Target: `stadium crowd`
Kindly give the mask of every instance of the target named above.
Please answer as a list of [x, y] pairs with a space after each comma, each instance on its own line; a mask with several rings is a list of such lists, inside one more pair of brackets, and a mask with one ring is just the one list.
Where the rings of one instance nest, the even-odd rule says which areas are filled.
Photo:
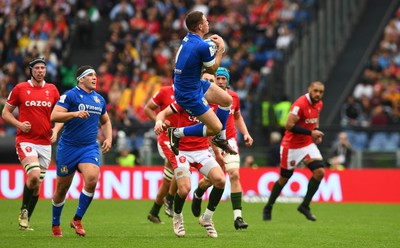
[[[192, 10], [199, 10], [206, 14], [213, 25], [210, 31], [223, 37], [227, 47], [221, 66], [229, 68], [231, 77], [231, 86], [239, 95], [242, 104], [241, 111], [246, 123], [251, 124], [253, 99], [266, 87], [267, 81], [261, 79], [261, 74], [274, 65], [275, 61], [282, 59], [284, 49], [288, 47], [296, 34], [311, 18], [310, 9], [316, 6], [316, 0], [226, 1], [221, 0], [169, 1], [134, 1], [72, 0], [68, 1], [42, 0], [32, 1], [13, 0], [0, 2], [0, 93], [0, 109], [4, 105], [7, 95], [16, 84], [30, 77], [26, 64], [32, 57], [44, 57], [47, 62], [47, 81], [55, 84], [61, 93], [75, 85], [76, 81], [73, 74], [74, 68], [70, 63], [71, 46], [75, 33], [79, 32], [80, 45], [89, 47], [93, 41], [92, 33], [95, 28], [107, 29], [108, 38], [104, 43], [103, 59], [96, 69], [98, 81], [97, 91], [104, 96], [108, 103], [108, 109], [114, 128], [114, 138], [125, 137], [125, 144], [120, 144], [118, 149], [141, 149], [144, 133], [153, 125], [143, 112], [144, 105], [155, 91], [164, 85], [172, 84], [172, 75], [174, 64], [174, 55], [180, 44], [180, 40], [186, 33], [183, 20], [185, 14]], [[6, 125], [0, 119], [0, 136], [14, 136], [15, 129]], [[109, 19], [109, 27], [98, 27], [99, 18]]]
[[[363, 69], [363, 72], [351, 95], [348, 96], [346, 102], [342, 105], [341, 114], [341, 124], [343, 128], [349, 136], [350, 141], [356, 150], [368, 149], [374, 151], [384, 150], [385, 151], [395, 151], [399, 149], [400, 143], [400, 136], [398, 130], [394, 129], [400, 125], [400, 9], [398, 9], [385, 28], [380, 42], [378, 47]], [[368, 128], [377, 132], [368, 133], [362, 128]], [[386, 132], [386, 130], [392, 130], [392, 132]]]

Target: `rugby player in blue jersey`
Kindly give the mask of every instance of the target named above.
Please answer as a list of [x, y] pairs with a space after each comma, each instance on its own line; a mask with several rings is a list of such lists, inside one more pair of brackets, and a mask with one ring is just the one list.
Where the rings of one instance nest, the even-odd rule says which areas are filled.
[[52, 201], [53, 208], [52, 213], [52, 228], [53, 236], [62, 237], [60, 225], [61, 212], [65, 203], [65, 198], [77, 169], [82, 174], [84, 182], [84, 187], [80, 195], [77, 210], [75, 215], [71, 221], [70, 226], [75, 229], [76, 234], [84, 237], [86, 233], [83, 227], [81, 221], [93, 198], [100, 171], [100, 162], [99, 145], [97, 142], [98, 129], [99, 121], [105, 138], [101, 146], [103, 154], [110, 150], [112, 142], [112, 129], [110, 120], [106, 110], [106, 103], [103, 97], [94, 91], [96, 87], [96, 71], [90, 66], [86, 65], [79, 68], [76, 73], [77, 81], [77, 86], [61, 96], [51, 115], [51, 121], [64, 123], [64, 130], [58, 144], [56, 159], [57, 169], [56, 189]]
[[[215, 136], [212, 140], [214, 144], [230, 154], [238, 154], [235, 150], [231, 148], [227, 141], [225, 128], [232, 102], [232, 97], [228, 93], [217, 86], [200, 78], [203, 71], [214, 75], [220, 64], [225, 47], [223, 39], [215, 33], [208, 38], [213, 42], [208, 42], [203, 39], [204, 35], [209, 33], [209, 24], [207, 19], [201, 11], [193, 11], [188, 14], [185, 19], [186, 26], [189, 31], [182, 41], [181, 45], [176, 55], [174, 74], [174, 92], [177, 103], [191, 116], [195, 116], [202, 122], [196, 125], [178, 128], [172, 127], [167, 129], [171, 148], [177, 156], [179, 153], [179, 139], [184, 136], [196, 136], [200, 137], [211, 136]], [[210, 108], [209, 103], [218, 104], [218, 109], [216, 113]], [[215, 43], [216, 47], [211, 44]]]

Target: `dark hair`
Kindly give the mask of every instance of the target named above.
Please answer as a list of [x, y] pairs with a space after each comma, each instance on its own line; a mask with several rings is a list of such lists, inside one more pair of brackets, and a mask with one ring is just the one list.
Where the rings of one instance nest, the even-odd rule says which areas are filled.
[[88, 69], [95, 69], [91, 66], [89, 65], [86, 65], [79, 67], [76, 72], [76, 78], [80, 76], [82, 73]]
[[203, 21], [203, 13], [199, 11], [192, 11], [186, 16], [185, 21], [186, 26], [190, 32], [196, 32], [198, 25], [202, 23]]
[[45, 62], [44, 58], [36, 57], [37, 58], [33, 58], [29, 63], [29, 68], [32, 69], [35, 65], [39, 63], [43, 63], [46, 67], [46, 60]]

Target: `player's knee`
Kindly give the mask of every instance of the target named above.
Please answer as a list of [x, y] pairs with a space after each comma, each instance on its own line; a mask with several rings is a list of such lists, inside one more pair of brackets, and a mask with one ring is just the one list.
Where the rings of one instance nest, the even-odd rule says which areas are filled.
[[208, 127], [210, 135], [209, 133], [209, 136], [214, 136], [218, 134], [222, 129], [222, 123], [220, 122], [216, 123], [214, 123], [213, 126]]
[[225, 186], [226, 181], [224, 176], [218, 176], [220, 177], [216, 177], [213, 181], [213, 185], [218, 188], [224, 188]]
[[96, 187], [97, 181], [97, 179], [98, 177], [94, 175], [89, 175], [88, 177], [87, 175], [85, 182], [85, 186], [89, 189], [94, 191]]
[[179, 192], [179, 196], [182, 198], [186, 198], [189, 193], [191, 189], [191, 188], [190, 184], [185, 184], [183, 185], [179, 185], [178, 192]]
[[309, 169], [313, 172], [313, 177], [318, 180], [322, 180], [322, 179], [324, 176], [325, 172], [324, 168], [324, 164], [322, 160], [316, 160], [311, 162], [307, 165]]
[[282, 168], [281, 167], [280, 173], [281, 177], [287, 179], [286, 182], [293, 174], [293, 170], [289, 170]]
[[240, 180], [240, 177], [239, 170], [232, 170], [232, 172], [229, 172], [229, 176], [230, 182], [236, 182]]
[[325, 172], [324, 168], [320, 168], [313, 170], [313, 177], [318, 180], [320, 180], [318, 181], [322, 180], [325, 174]]
[[223, 95], [225, 96], [221, 98], [221, 101], [219, 105], [223, 107], [228, 107], [232, 105], [233, 101], [232, 97], [228, 94], [225, 94], [227, 95]]

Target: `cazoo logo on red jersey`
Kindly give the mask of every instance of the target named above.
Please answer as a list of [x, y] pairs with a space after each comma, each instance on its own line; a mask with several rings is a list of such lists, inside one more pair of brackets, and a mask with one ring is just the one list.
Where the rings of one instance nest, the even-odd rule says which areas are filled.
[[305, 119], [305, 123], [308, 124], [312, 124], [317, 123], [318, 119], [319, 118], [313, 118], [309, 119]]
[[52, 105], [52, 103], [47, 101], [27, 101], [26, 100], [25, 105], [29, 107], [29, 106], [33, 106], [42, 107], [40, 106], [47, 107], [51, 107]]

